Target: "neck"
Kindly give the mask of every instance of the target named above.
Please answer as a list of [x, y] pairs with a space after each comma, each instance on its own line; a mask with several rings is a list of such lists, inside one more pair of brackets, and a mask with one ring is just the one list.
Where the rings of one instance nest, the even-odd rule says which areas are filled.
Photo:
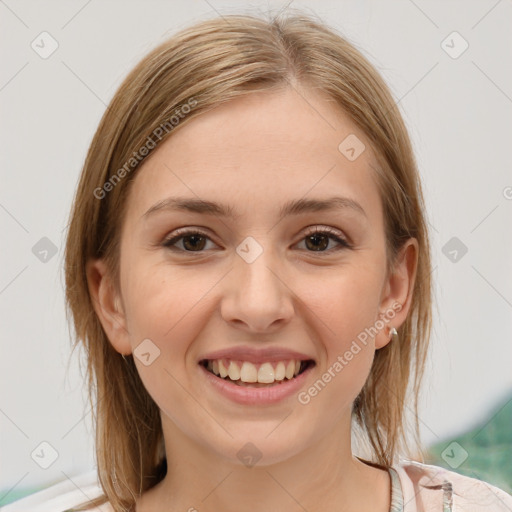
[[188, 511], [212, 512], [221, 510], [226, 512], [301, 511], [316, 511], [331, 512], [371, 510], [375, 512], [388, 512], [390, 504], [390, 486], [388, 472], [366, 465], [351, 454], [350, 421], [286, 460], [263, 466], [256, 464], [251, 467], [224, 457], [187, 436], [164, 415], [162, 419], [167, 459], [167, 473], [164, 479], [141, 498], [137, 504], [137, 512], [152, 512], [181, 510]]

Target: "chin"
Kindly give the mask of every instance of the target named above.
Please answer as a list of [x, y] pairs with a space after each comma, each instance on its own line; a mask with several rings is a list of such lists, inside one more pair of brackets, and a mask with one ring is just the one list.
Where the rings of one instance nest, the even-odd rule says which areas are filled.
[[307, 448], [313, 442], [304, 435], [304, 429], [300, 438], [289, 430], [289, 426], [281, 418], [280, 422], [264, 422], [263, 424], [244, 427], [240, 426], [238, 435], [232, 429], [233, 437], [224, 436], [223, 441], [212, 446], [212, 450], [231, 464], [249, 467], [265, 467], [287, 461]]

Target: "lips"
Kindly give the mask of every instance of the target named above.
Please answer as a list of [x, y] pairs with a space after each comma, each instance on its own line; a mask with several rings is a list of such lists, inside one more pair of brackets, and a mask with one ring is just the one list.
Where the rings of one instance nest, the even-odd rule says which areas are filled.
[[259, 349], [241, 346], [219, 350], [201, 355], [198, 360], [198, 364], [206, 360], [216, 360], [223, 359], [243, 361], [247, 361], [256, 364], [262, 364], [267, 362], [274, 363], [281, 361], [297, 360], [301, 362], [310, 360], [315, 361], [311, 355], [278, 347], [272, 348]]
[[257, 384], [271, 384], [275, 382], [280, 383], [285, 380], [289, 380], [295, 377], [310, 364], [314, 364], [313, 359], [304, 354], [298, 352], [280, 348], [257, 349], [249, 347], [238, 347], [228, 350], [224, 349], [207, 354], [200, 360], [200, 364], [213, 374], [221, 378], [243, 385], [250, 383]]
[[270, 406], [278, 403], [284, 400], [289, 400], [300, 391], [310, 377], [316, 364], [313, 360], [301, 363], [301, 368], [298, 374], [289, 379], [285, 378], [280, 381], [275, 381], [271, 383], [245, 383], [240, 379], [233, 381], [229, 377], [223, 378], [211, 371], [207, 369], [208, 364], [208, 360], [203, 360], [202, 364], [197, 364], [199, 372], [205, 380], [204, 382], [210, 384], [201, 391], [209, 396], [210, 390], [216, 395], [241, 405], [250, 406]]

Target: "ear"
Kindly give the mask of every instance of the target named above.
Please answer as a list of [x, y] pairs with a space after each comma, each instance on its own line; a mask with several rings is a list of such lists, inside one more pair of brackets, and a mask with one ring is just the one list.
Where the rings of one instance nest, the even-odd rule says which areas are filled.
[[104, 261], [100, 259], [88, 261], [86, 267], [86, 271], [89, 289], [95, 311], [110, 342], [116, 351], [124, 355], [131, 354], [132, 351], [129, 339], [129, 334], [126, 327], [126, 318], [121, 303], [121, 301], [116, 292]]
[[384, 284], [381, 300], [379, 317], [384, 321], [384, 328], [379, 330], [375, 338], [375, 348], [378, 349], [383, 347], [391, 341], [391, 334], [390, 332], [392, 328], [397, 329], [403, 324], [407, 317], [411, 305], [417, 269], [419, 250], [418, 241], [414, 238], [410, 238], [404, 243], [396, 257], [395, 263], [389, 273]]

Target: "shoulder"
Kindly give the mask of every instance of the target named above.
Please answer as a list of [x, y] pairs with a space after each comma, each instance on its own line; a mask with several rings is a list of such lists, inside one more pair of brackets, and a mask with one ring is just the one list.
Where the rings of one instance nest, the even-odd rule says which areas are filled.
[[[65, 512], [103, 494], [103, 490], [99, 484], [96, 469], [64, 480], [47, 488], [32, 494], [5, 506], [0, 507], [1, 512], [47, 512]], [[113, 509], [108, 502], [98, 507], [94, 508], [94, 512], [113, 512]]]
[[[392, 467], [398, 472], [404, 497], [404, 512], [424, 512], [450, 510], [464, 512], [479, 512], [491, 510], [495, 512], [505, 511], [510, 512], [512, 508], [512, 496], [500, 489], [483, 481], [456, 473], [443, 468], [406, 460]], [[444, 508], [450, 503], [452, 508]]]

